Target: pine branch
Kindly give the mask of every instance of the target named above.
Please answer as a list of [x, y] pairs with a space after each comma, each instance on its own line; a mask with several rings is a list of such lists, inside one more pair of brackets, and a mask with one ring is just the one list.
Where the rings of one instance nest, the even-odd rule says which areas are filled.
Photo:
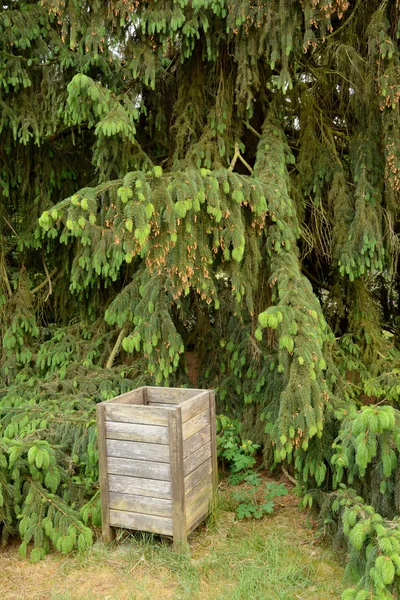
[[52, 143], [62, 138], [70, 135], [76, 132], [82, 132], [80, 131], [90, 130], [87, 124], [81, 123], [83, 124], [79, 124], [67, 127], [54, 133], [46, 138], [45, 138], [48, 143]]

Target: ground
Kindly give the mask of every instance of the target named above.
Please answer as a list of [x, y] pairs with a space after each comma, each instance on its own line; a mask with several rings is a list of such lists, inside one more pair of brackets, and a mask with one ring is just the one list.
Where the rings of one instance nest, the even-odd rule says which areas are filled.
[[65, 556], [52, 554], [36, 565], [19, 558], [17, 544], [12, 545], [0, 554], [0, 599], [6, 600], [216, 600], [339, 600], [343, 585], [343, 557], [338, 556], [317, 540], [310, 518], [310, 514], [298, 508], [296, 496], [292, 493], [278, 501], [273, 514], [258, 521], [237, 521], [228, 502], [222, 505], [214, 520], [200, 527], [190, 538], [191, 555], [179, 555], [173, 552], [169, 541], [161, 538], [123, 532], [112, 548], [106, 548], [99, 542], [86, 554]]

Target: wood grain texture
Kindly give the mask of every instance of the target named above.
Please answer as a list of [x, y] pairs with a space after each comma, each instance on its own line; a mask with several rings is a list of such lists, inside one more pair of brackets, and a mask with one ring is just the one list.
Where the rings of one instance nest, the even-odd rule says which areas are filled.
[[184, 547], [187, 541], [186, 528], [186, 513], [185, 498], [184, 475], [183, 454], [182, 421], [181, 409], [179, 406], [175, 411], [171, 411], [169, 415], [169, 429], [170, 439], [171, 461], [172, 502], [173, 539], [176, 547]]
[[182, 411], [182, 422], [184, 423], [193, 417], [205, 410], [209, 408], [209, 394], [207, 391], [203, 391], [189, 400], [183, 402], [181, 407]]
[[186, 509], [188, 513], [198, 504], [202, 502], [206, 498], [208, 498], [211, 504], [213, 492], [212, 483], [212, 473], [208, 474], [205, 479], [204, 479], [186, 495]]
[[134, 442], [108, 439], [106, 441], [107, 457], [113, 457], [128, 458], [138, 460], [169, 463], [170, 459], [169, 445], [159, 444], [154, 444], [139, 442]]
[[107, 461], [107, 469], [109, 474], [122, 475], [126, 475], [131, 477], [135, 477], [160, 480], [165, 481], [171, 481], [171, 469], [169, 463], [163, 463], [128, 459], [108, 456]]
[[145, 425], [141, 424], [126, 423], [107, 421], [106, 424], [106, 437], [109, 439], [116, 439], [120, 440], [141, 442], [161, 444], [168, 444], [169, 442], [168, 428], [165, 426]]
[[199, 501], [191, 510], [187, 512], [187, 529], [189, 532], [193, 527], [196, 523], [196, 525], [204, 519], [209, 514], [210, 504], [210, 498], [207, 496]]
[[156, 403], [159, 402], [163, 403], [180, 404], [185, 401], [189, 399], [203, 391], [199, 389], [177, 388], [166, 388], [154, 386], [147, 386], [146, 390], [147, 392], [147, 398], [148, 402], [152, 402]]
[[168, 403], [154, 402], [150, 401], [149, 403], [148, 401], [148, 406], [161, 407], [167, 408], [170, 409], [174, 409], [179, 405], [172, 403]]
[[192, 521], [190, 527], [188, 527], [188, 535], [189, 535], [205, 520], [210, 512], [209, 506], [203, 514], [201, 514], [196, 520], [192, 519]]
[[191, 454], [197, 450], [207, 442], [211, 443], [211, 429], [210, 425], [208, 425], [202, 429], [191, 437], [184, 440], [183, 445], [183, 450], [184, 458]]
[[96, 406], [97, 427], [98, 435], [99, 474], [100, 488], [101, 516], [102, 516], [102, 535], [103, 541], [106, 545], [111, 542], [113, 538], [113, 533], [110, 527], [108, 496], [108, 486], [109, 486], [107, 470], [107, 456], [106, 449], [105, 426], [105, 421], [104, 417], [105, 409], [104, 404], [101, 403]]
[[105, 418], [107, 421], [154, 425], [158, 425], [167, 426], [169, 409], [162, 407], [135, 406], [112, 404], [105, 403], [106, 410], [105, 413]]
[[151, 515], [162, 516], [172, 518], [172, 500], [142, 496], [113, 492], [109, 492], [109, 505], [110, 509], [134, 512]]
[[190, 474], [185, 477], [185, 493], [187, 494], [196, 486], [208, 475], [212, 472], [212, 461], [210, 457], [196, 468]]
[[211, 457], [211, 447], [210, 443], [206, 443], [205, 445], [201, 447], [195, 452], [184, 459], [184, 475], [185, 477], [194, 470], [206, 460]]
[[164, 517], [142, 514], [132, 512], [115, 510], [111, 509], [110, 512], [110, 523], [115, 527], [119, 527], [161, 534], [171, 536], [173, 532], [172, 519]]
[[107, 404], [112, 403], [120, 404], [139, 405], [144, 405], [144, 392], [145, 388], [142, 387], [135, 390], [127, 392], [116, 397], [108, 401], [107, 400]]
[[183, 423], [182, 428], [183, 440], [185, 440], [193, 435], [202, 429], [206, 426], [210, 424], [210, 419], [209, 408], [208, 403], [206, 409], [201, 412], [194, 417]]
[[172, 499], [172, 487], [171, 482], [152, 479], [114, 475], [109, 474], [108, 477], [108, 487], [110, 492], [118, 492], [128, 494], [158, 498]]
[[218, 484], [218, 463], [217, 454], [216, 431], [216, 415], [215, 398], [215, 394], [214, 390], [210, 390], [209, 393], [210, 418], [211, 434], [211, 453], [212, 463], [213, 485], [213, 490], [212, 509], [215, 509], [215, 504], [217, 500]]

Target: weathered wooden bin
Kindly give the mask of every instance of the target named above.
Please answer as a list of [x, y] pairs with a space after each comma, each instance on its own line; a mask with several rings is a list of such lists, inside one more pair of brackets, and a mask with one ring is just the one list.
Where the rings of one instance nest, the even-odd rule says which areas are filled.
[[215, 426], [215, 405], [214, 392], [209, 390], [148, 387], [143, 387], [97, 405], [97, 414], [103, 539], [107, 544], [113, 537], [112, 527], [125, 528], [172, 536], [175, 544], [186, 544], [187, 536], [208, 514], [217, 488], [217, 464]]

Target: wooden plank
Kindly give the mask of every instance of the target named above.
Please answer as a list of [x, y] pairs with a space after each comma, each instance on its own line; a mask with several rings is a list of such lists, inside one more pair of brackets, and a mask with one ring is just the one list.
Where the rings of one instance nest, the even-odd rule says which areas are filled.
[[105, 403], [106, 408], [105, 417], [107, 421], [133, 423], [142, 424], [167, 426], [168, 422], [168, 414], [170, 411], [164, 407], [132, 406], [110, 404]]
[[124, 404], [137, 405], [144, 405], [144, 393], [145, 387], [140, 387], [140, 388], [125, 393], [113, 398], [113, 399], [106, 401], [108, 403]]
[[172, 510], [173, 532], [174, 546], [179, 549], [184, 549], [187, 543], [186, 524], [185, 490], [184, 483], [183, 449], [181, 408], [179, 406], [176, 410], [169, 413], [169, 427], [170, 443], [171, 465], [172, 497]]
[[209, 408], [209, 393], [203, 390], [201, 393], [186, 401], [182, 405], [182, 419], [183, 423], [194, 417], [203, 411]]
[[210, 424], [210, 419], [209, 408], [207, 405], [207, 408], [191, 419], [185, 422], [182, 426], [183, 440], [185, 440], [193, 435], [205, 427], [206, 425]]
[[115, 510], [110, 510], [110, 521], [112, 526], [144, 531], [166, 535], [172, 535], [173, 530], [172, 523], [172, 519], [164, 517], [142, 514], [132, 512]]
[[188, 513], [194, 508], [194, 506], [202, 502], [203, 499], [207, 497], [211, 503], [213, 495], [212, 480], [212, 472], [195, 487], [186, 495], [186, 509]]
[[163, 403], [180, 404], [184, 401], [189, 399], [197, 395], [204, 390], [197, 389], [181, 388], [166, 388], [154, 386], [147, 386], [146, 390], [147, 392], [147, 398], [148, 402], [158, 403], [157, 402]]
[[109, 474], [121, 475], [166, 481], [171, 481], [171, 469], [169, 463], [163, 463], [128, 459], [115, 457], [107, 457], [107, 469]]
[[191, 473], [185, 477], [185, 490], [187, 494], [196, 486], [208, 475], [212, 472], [212, 463], [211, 457], [208, 459], [195, 469]]
[[106, 437], [109, 439], [118, 439], [120, 440], [153, 443], [160, 444], [168, 444], [169, 442], [168, 428], [165, 426], [160, 426], [137, 424], [106, 421]]
[[107, 439], [106, 442], [107, 456], [113, 457], [128, 458], [138, 460], [167, 463], [170, 463], [170, 457], [169, 446], [165, 444], [155, 444], [139, 442], [135, 442], [116, 440]]
[[197, 450], [206, 443], [210, 442], [211, 436], [211, 430], [210, 425], [208, 425], [202, 429], [191, 437], [186, 439], [183, 443], [183, 452], [184, 458], [191, 454]]
[[141, 513], [149, 515], [154, 515], [168, 517], [172, 518], [172, 500], [127, 494], [113, 492], [109, 492], [109, 507], [111, 509]]
[[209, 513], [210, 499], [209, 497], [206, 497], [193, 507], [191, 511], [188, 511], [187, 516], [187, 529], [192, 531], [193, 526], [199, 524], [203, 520], [204, 520]]
[[103, 542], [107, 544], [111, 542], [113, 538], [113, 533], [110, 527], [108, 495], [108, 486], [109, 486], [107, 470], [107, 456], [106, 449], [105, 426], [105, 408], [103, 403], [99, 403], [96, 407], [97, 428], [98, 436], [99, 473], [100, 487], [100, 497], [102, 521], [102, 534]]
[[142, 496], [170, 499], [172, 498], [172, 489], [171, 482], [144, 478], [123, 476], [108, 474], [108, 486], [110, 492], [117, 492]]
[[215, 507], [217, 498], [218, 486], [218, 464], [217, 453], [216, 430], [216, 415], [215, 398], [215, 394], [214, 390], [210, 390], [209, 395], [210, 416], [211, 436], [211, 456], [212, 460], [213, 488], [212, 511]]
[[211, 443], [207, 443], [195, 452], [187, 457], [184, 461], [184, 475], [185, 477], [205, 461], [211, 457]]
[[189, 535], [205, 520], [210, 512], [209, 507], [206, 512], [196, 519], [198, 520], [193, 520], [193, 522], [188, 529], [188, 535]]
[[150, 401], [149, 403], [148, 401], [148, 406], [152, 406], [163, 407], [170, 409], [175, 409], [177, 406], [177, 404], [169, 403], [162, 403], [154, 402]]

